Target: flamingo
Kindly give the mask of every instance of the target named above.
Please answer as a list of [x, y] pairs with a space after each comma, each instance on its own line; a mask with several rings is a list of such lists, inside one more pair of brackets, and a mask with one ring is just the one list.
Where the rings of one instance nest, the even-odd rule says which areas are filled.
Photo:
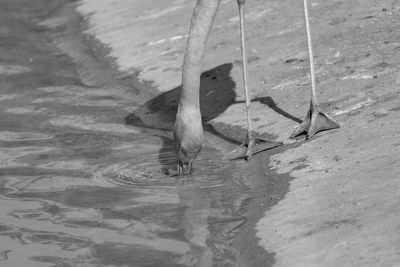
[[[203, 131], [199, 94], [200, 86], [201, 64], [209, 33], [213, 24], [220, 2], [220, 0], [197, 0], [191, 21], [186, 49], [183, 62], [182, 83], [182, 88], [176, 118], [174, 130], [174, 138], [176, 149], [178, 175], [191, 173], [192, 165], [194, 160], [202, 148], [203, 140]], [[317, 97], [315, 81], [312, 44], [309, 21], [308, 6], [307, 0], [303, 0], [303, 4], [309, 59], [311, 87], [311, 97], [309, 110], [304, 120], [291, 136], [293, 138], [301, 134], [306, 133], [306, 139], [311, 138], [315, 134], [320, 131], [338, 128], [341, 127], [333, 119], [321, 111]], [[245, 96], [247, 128], [246, 141], [240, 148], [245, 148], [244, 158], [250, 160], [253, 154], [255, 143], [254, 131], [252, 123], [250, 108], [250, 96], [247, 84], [248, 71], [247, 70], [247, 60], [245, 44], [245, 0], [237, 0], [239, 12], [242, 65], [243, 87]]]

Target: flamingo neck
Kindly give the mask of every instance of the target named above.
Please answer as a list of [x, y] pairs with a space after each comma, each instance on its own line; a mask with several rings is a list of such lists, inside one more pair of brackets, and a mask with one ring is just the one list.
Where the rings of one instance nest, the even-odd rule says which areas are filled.
[[200, 91], [201, 62], [204, 52], [205, 42], [197, 35], [192, 34], [189, 38], [188, 43], [188, 50], [185, 55], [184, 58], [182, 77], [182, 88], [180, 101], [180, 105], [195, 106], [199, 106], [200, 99], [199, 95]]
[[180, 100], [180, 106], [185, 107], [199, 108], [200, 106], [199, 85], [193, 84], [187, 85], [183, 84], [182, 89]]
[[182, 89], [180, 101], [180, 106], [190, 106], [199, 109], [200, 103], [200, 99], [199, 92], [200, 88], [201, 62], [206, 45], [208, 36], [212, 26], [220, 1], [221, 0], [197, 0], [190, 27], [186, 51], [184, 58], [182, 78]]

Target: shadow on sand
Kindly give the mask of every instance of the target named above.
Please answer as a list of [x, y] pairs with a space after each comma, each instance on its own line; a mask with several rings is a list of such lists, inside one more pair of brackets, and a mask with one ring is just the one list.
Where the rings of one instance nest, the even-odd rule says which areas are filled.
[[[174, 150], [174, 145], [171, 132], [172, 132], [178, 105], [181, 87], [180, 86], [161, 94], [154, 98], [148, 101], [132, 113], [125, 117], [126, 124], [144, 128], [168, 131], [167, 133], [160, 131], [159, 137], [163, 140], [163, 145], [159, 152], [159, 160], [163, 167], [170, 168], [175, 165], [175, 160], [169, 156]], [[225, 111], [231, 104], [235, 103], [236, 94], [234, 90], [235, 86], [235, 82], [231, 79], [230, 74], [232, 68], [232, 64], [223, 64], [202, 73], [201, 77], [200, 94], [201, 110], [204, 129], [228, 141], [236, 144], [237, 142], [219, 133], [207, 122], [213, 119]]]
[[[163, 168], [170, 169], [175, 168], [175, 160], [171, 155], [174, 151], [174, 145], [172, 137], [172, 132], [179, 101], [181, 86], [180, 86], [161, 94], [145, 103], [132, 113], [125, 117], [125, 123], [133, 126], [155, 130], [159, 130], [159, 134], [155, 134], [162, 139], [163, 144], [158, 154], [158, 158]], [[240, 103], [243, 101], [236, 101], [235, 82], [231, 79], [230, 75], [233, 65], [230, 63], [225, 63], [202, 73], [201, 77], [200, 92], [200, 107], [202, 115], [203, 125], [204, 130], [226, 141], [235, 145], [240, 145], [241, 143], [219, 132], [208, 122], [221, 114], [231, 105], [236, 103]], [[297, 122], [301, 122], [301, 120], [280, 109], [270, 97], [261, 97], [253, 100], [264, 104], [280, 114], [288, 118]]]

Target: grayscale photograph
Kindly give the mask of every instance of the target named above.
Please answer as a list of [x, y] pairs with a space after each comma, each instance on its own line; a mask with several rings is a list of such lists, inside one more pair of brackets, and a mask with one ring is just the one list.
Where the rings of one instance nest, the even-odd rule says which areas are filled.
[[0, 267], [400, 267], [400, 0], [60, 0], [0, 0]]

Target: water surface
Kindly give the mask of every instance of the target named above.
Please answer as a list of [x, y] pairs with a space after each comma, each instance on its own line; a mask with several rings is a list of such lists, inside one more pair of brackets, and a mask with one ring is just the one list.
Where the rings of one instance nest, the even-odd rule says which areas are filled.
[[[38, 0], [14, 2], [5, 1], [1, 18], [5, 34], [0, 43], [1, 54], [0, 77], [0, 176], [0, 266], [191, 266], [232, 265], [235, 260], [235, 252], [229, 242], [245, 222], [244, 209], [252, 194], [244, 181], [247, 174], [246, 163], [222, 161], [222, 151], [228, 146], [222, 139], [207, 133], [205, 146], [196, 163], [193, 175], [183, 178], [170, 175], [168, 170], [175, 168], [173, 144], [170, 131], [153, 129], [125, 123], [125, 118], [139, 109], [143, 99], [150, 100], [149, 93], [134, 89], [112, 79], [98, 82], [95, 77], [112, 75], [81, 49], [82, 39], [78, 34], [72, 39], [70, 33], [62, 34], [58, 20], [48, 29], [49, 23], [36, 24], [39, 20], [47, 19], [52, 11], [60, 18], [72, 10], [70, 4], [60, 1], [47, 2]], [[83, 80], [82, 68], [92, 65], [93, 74]], [[71, 54], [83, 56], [81, 61], [71, 58]]]

